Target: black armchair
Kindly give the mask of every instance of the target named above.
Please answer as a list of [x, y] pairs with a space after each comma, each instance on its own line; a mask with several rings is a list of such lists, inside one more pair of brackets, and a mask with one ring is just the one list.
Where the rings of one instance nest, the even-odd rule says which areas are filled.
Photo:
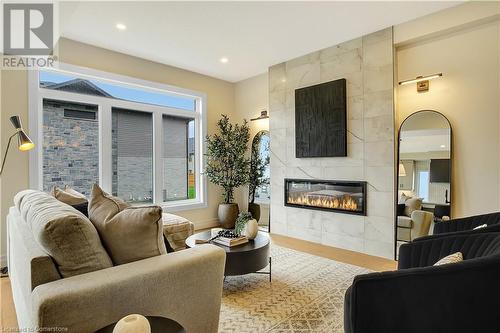
[[496, 212], [487, 214], [472, 216], [462, 218], [454, 219], [448, 221], [438, 222], [434, 224], [433, 235], [445, 233], [471, 230], [480, 225], [487, 224], [488, 226], [483, 231], [500, 231], [500, 212]]
[[[497, 316], [497, 306], [500, 296], [500, 232], [490, 233], [464, 233], [445, 235], [437, 237], [418, 239], [411, 243], [405, 244], [400, 247], [398, 270], [357, 276], [345, 295], [344, 318], [344, 329], [346, 333], [389, 333], [394, 332], [417, 333], [449, 333], [500, 332], [500, 321]], [[459, 263], [439, 266], [431, 266], [442, 257], [460, 251], [464, 256], [464, 261]]]

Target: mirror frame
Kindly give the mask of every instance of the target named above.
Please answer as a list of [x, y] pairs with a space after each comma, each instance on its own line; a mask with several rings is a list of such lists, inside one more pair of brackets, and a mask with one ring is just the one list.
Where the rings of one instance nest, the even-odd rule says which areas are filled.
[[451, 123], [447, 117], [439, 111], [428, 109], [422, 109], [424, 110], [419, 110], [408, 115], [401, 123], [398, 130], [397, 145], [397, 149], [395, 170], [395, 184], [394, 219], [394, 258], [397, 262], [397, 207], [399, 200], [398, 191], [399, 193], [399, 174], [400, 150], [401, 134], [401, 130], [406, 121], [411, 117], [419, 113], [426, 112], [432, 112], [439, 115], [445, 119], [448, 124], [450, 131], [450, 192], [449, 196], [450, 204], [450, 218], [451, 214], [452, 195], [453, 161], [453, 131]]
[[[250, 155], [252, 158], [254, 146], [255, 147], [261, 146], [260, 145], [261, 137], [265, 135], [269, 136], [269, 141], [270, 139], [270, 131], [266, 129], [262, 129], [257, 132], [253, 137], [251, 141], [250, 148]], [[267, 230], [266, 232], [270, 232], [271, 224], [270, 213], [270, 209], [271, 203], [269, 199], [269, 203], [267, 203], [269, 212]], [[248, 188], [248, 192], [247, 196], [248, 200], [248, 203], [250, 203], [250, 188]], [[270, 146], [269, 148], [269, 156], [270, 154]], [[259, 228], [263, 228], [260, 226], [259, 224]]]

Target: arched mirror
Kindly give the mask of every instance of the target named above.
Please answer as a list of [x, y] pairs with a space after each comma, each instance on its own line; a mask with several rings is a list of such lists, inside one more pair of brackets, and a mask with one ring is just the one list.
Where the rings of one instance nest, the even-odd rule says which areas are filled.
[[406, 242], [432, 233], [433, 223], [437, 221], [446, 220], [451, 217], [451, 207], [452, 203], [451, 190], [452, 130], [449, 120], [442, 114], [432, 110], [423, 110], [412, 114], [403, 121], [399, 130], [397, 198], [396, 208], [397, 243]]
[[270, 184], [270, 173], [269, 160], [270, 156], [269, 147], [270, 140], [269, 131], [265, 130], [260, 130], [254, 137], [252, 141], [250, 170], [249, 191], [249, 196], [248, 200], [249, 204], [248, 210], [258, 222], [260, 226], [267, 228], [269, 227], [269, 222]]

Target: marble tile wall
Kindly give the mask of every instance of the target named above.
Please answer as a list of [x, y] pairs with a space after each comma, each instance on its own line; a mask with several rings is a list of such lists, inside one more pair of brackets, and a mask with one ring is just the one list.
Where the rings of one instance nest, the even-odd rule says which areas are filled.
[[[269, 96], [271, 147], [271, 232], [327, 245], [383, 257], [392, 258], [394, 249], [394, 145], [393, 74], [393, 50], [392, 27], [276, 65], [269, 68]], [[294, 94], [295, 89], [341, 78], [347, 78], [348, 118], [348, 157], [295, 159], [295, 125]], [[364, 180], [368, 182], [367, 205], [367, 216], [358, 216], [288, 207], [284, 207], [284, 178], [303, 178], [345, 180]]]

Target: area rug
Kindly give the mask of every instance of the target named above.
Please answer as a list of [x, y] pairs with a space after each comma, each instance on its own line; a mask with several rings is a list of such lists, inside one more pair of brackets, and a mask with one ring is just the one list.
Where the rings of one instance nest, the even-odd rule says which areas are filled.
[[268, 275], [250, 274], [243, 276], [227, 277], [224, 283], [224, 288], [219, 329], [219, 333], [234, 332], [242, 333], [267, 332], [276, 333], [343, 332], [343, 306], [345, 290], [352, 284], [353, 276], [370, 272], [369, 270], [301, 252], [273, 245], [271, 249], [272, 263], [272, 283], [269, 283]]

